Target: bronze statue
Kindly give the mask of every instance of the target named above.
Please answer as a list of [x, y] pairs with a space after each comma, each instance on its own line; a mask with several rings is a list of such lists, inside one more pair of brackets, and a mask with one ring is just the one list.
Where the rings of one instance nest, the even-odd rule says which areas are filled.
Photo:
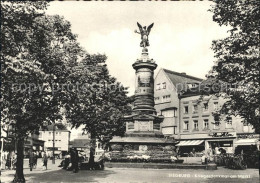
[[141, 40], [140, 47], [146, 48], [145, 47], [149, 46], [149, 42], [148, 37], [152, 27], [153, 27], [154, 23], [153, 23], [146, 28], [146, 26], [142, 27], [137, 21], [137, 24], [139, 28], [140, 32], [139, 33], [136, 29], [135, 32], [136, 33], [141, 34]]

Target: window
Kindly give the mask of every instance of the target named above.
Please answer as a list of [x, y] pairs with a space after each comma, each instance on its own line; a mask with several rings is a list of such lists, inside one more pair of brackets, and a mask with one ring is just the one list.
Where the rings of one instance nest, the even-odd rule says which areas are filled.
[[165, 95], [164, 97], [163, 95], [162, 102], [170, 102], [170, 98], [171, 100], [170, 96], [172, 95]]
[[204, 129], [209, 129], [209, 120], [208, 119], [204, 119]]
[[184, 106], [184, 114], [188, 114], [189, 113], [188, 106]]
[[193, 113], [198, 113], [198, 105], [193, 105]]
[[218, 110], [218, 102], [214, 102], [214, 110]]
[[49, 135], [51, 135], [51, 132], [49, 132]]
[[39, 138], [43, 137], [42, 136], [42, 132], [39, 132]]
[[194, 120], [194, 130], [198, 130], [198, 120]]
[[203, 103], [203, 107], [204, 111], [208, 111], [208, 103]]
[[166, 82], [162, 83], [162, 88], [165, 89], [166, 89]]
[[176, 117], [176, 109], [171, 109], [173, 110], [166, 110], [162, 111], [162, 115], [165, 117]]
[[184, 130], [189, 130], [189, 121], [184, 121]]
[[156, 85], [156, 90], [160, 90], [161, 88], [161, 84], [160, 83]]
[[227, 117], [226, 126], [226, 128], [232, 128], [232, 117]]

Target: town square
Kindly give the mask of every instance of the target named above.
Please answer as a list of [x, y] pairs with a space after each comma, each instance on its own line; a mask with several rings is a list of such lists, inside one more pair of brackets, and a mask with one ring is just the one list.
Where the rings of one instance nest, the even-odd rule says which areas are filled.
[[240, 1], [216, 1], [130, 2], [44, 1], [6, 1], [1, 4], [1, 46], [2, 69], [1, 86], [1, 182], [23, 183], [28, 182], [112, 182], [117, 183], [138, 182], [200, 182], [237, 182], [246, 183], [259, 182], [259, 157], [260, 149], [259, 134], [260, 130], [259, 117], [259, 19], [259, 1], [254, 0]]

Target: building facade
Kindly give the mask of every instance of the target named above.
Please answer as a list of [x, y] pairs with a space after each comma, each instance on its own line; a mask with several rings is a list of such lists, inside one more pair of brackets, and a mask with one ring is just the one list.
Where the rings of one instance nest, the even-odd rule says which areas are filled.
[[155, 108], [157, 112], [158, 115], [162, 115], [164, 116], [164, 120], [161, 125], [161, 129], [162, 133], [166, 136], [172, 136], [177, 139], [179, 136], [179, 119], [180, 113], [179, 115], [180, 102], [178, 96], [179, 91], [184, 89], [187, 86], [185, 85], [191, 83], [195, 83], [199, 84], [202, 80], [202, 79], [194, 77], [187, 75], [184, 73], [180, 73], [172, 71], [165, 69], [160, 69], [155, 78], [155, 86], [154, 90]]
[[[58, 130], [58, 129], [54, 131], [52, 130], [40, 131], [39, 138], [41, 140], [45, 141], [45, 147], [44, 149], [50, 156], [53, 152], [53, 138], [55, 141], [55, 147], [54, 145], [55, 155], [63, 154], [61, 155], [64, 155], [66, 151], [67, 153], [69, 149], [70, 133], [70, 131], [68, 130]], [[54, 138], [52, 137], [54, 136]], [[53, 134], [54, 132], [54, 135]]]
[[254, 134], [254, 131], [251, 126], [247, 124], [242, 122], [242, 119], [238, 116], [226, 116], [222, 115], [219, 119], [214, 117], [214, 112], [216, 112], [221, 108], [225, 101], [224, 97], [217, 97], [214, 95], [205, 96], [201, 97], [201, 95], [189, 96], [180, 96], [181, 105], [180, 112], [181, 116], [180, 121], [180, 143], [177, 145], [181, 147], [185, 153], [189, 153], [194, 148], [196, 152], [200, 152], [210, 147], [213, 149], [217, 148], [221, 148], [225, 149], [229, 153], [233, 153], [234, 149], [235, 143], [239, 134]]
[[242, 122], [244, 121], [238, 116], [232, 116], [228, 117], [222, 115], [220, 119], [215, 118], [213, 114], [221, 108], [225, 101], [224, 97], [217, 97], [214, 95], [201, 95], [200, 91], [198, 91], [199, 86], [206, 82], [201, 79], [190, 76], [184, 73], [179, 73], [165, 69], [161, 69], [158, 73], [155, 79], [155, 106], [157, 113], [164, 116], [164, 120], [161, 126], [161, 130], [165, 137], [166, 136], [173, 137], [181, 142], [177, 145], [182, 153], [188, 155], [191, 151], [199, 153], [210, 147], [213, 148], [222, 148], [231, 153], [234, 152], [234, 148], [238, 145], [257, 145], [258, 141], [259, 135], [255, 134], [252, 126]]

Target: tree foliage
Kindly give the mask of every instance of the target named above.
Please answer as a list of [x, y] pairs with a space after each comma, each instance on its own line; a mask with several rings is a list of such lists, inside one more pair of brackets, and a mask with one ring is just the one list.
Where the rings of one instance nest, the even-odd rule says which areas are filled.
[[96, 55], [92, 55], [86, 54], [77, 67], [74, 67], [74, 71], [70, 78], [71, 81], [78, 81], [78, 87], [75, 93], [70, 93], [69, 99], [70, 101], [65, 105], [66, 109], [66, 117], [71, 124], [75, 127], [78, 127], [84, 124], [84, 130], [90, 133], [92, 138], [96, 138], [104, 143], [109, 141], [113, 135], [123, 135], [125, 130], [124, 122], [122, 120], [123, 115], [128, 112], [129, 112], [130, 108], [128, 105], [129, 99], [126, 95], [127, 91], [114, 77], [110, 76], [107, 68], [105, 64], [107, 56], [98, 54]]
[[14, 182], [24, 182], [23, 169], [23, 147], [24, 139], [29, 134], [37, 133], [40, 127], [46, 122], [53, 122], [58, 119], [61, 119], [60, 110], [66, 99], [66, 92], [58, 92], [56, 88], [61, 84], [66, 83], [66, 78], [72, 70], [70, 69], [82, 54], [82, 50], [77, 43], [76, 36], [71, 32], [70, 23], [58, 16], [48, 16], [43, 13], [47, 6], [47, 2], [1, 2], [1, 19], [2, 23], [1, 30], [1, 41], [2, 45], [1, 56], [2, 85], [1, 90], [1, 94], [2, 100], [1, 105], [2, 109], [1, 114], [1, 124], [12, 125], [15, 130], [15, 139], [17, 139], [17, 167]]
[[213, 41], [212, 48], [215, 54], [215, 58], [217, 59], [213, 68], [209, 74], [210, 77], [214, 76], [216, 78], [227, 83], [231, 86], [222, 91], [228, 94], [228, 101], [223, 105], [222, 112], [241, 116], [245, 121], [247, 123], [251, 124], [255, 129], [258, 134], [260, 132], [259, 115], [259, 100], [260, 96], [259, 91], [259, 46], [260, 40], [259, 33], [260, 21], [259, 19], [260, 15], [259, 11], [260, 1], [254, 0], [249, 0], [241, 1], [237, 0], [231, 1], [224, 1], [214, 0], [215, 3], [210, 11], [214, 13], [213, 20], [221, 26], [223, 25], [231, 27], [229, 36], [223, 39]]

